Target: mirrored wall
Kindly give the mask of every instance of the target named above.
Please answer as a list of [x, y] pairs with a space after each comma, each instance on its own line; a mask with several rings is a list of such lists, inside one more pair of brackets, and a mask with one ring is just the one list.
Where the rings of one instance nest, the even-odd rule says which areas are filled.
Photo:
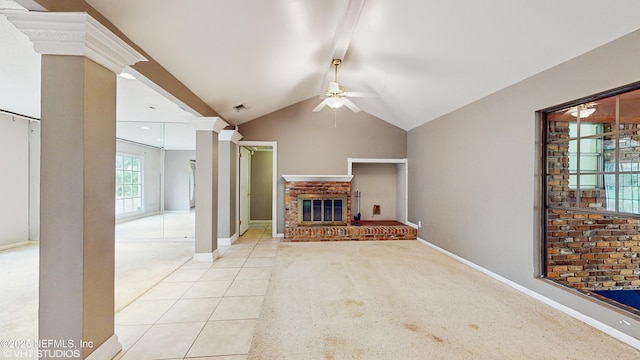
[[116, 133], [116, 187], [115, 191], [116, 213], [116, 239], [193, 239], [195, 235], [195, 130], [190, 123], [138, 122], [118, 121]]

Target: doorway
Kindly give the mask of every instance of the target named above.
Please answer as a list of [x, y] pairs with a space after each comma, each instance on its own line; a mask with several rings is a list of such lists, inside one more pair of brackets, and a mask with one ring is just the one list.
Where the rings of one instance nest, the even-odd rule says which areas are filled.
[[240, 191], [239, 208], [240, 212], [239, 223], [239, 236], [243, 235], [249, 228], [250, 217], [251, 195], [250, 183], [251, 175], [251, 152], [244, 146], [240, 148], [240, 178]]
[[238, 202], [239, 236], [249, 229], [250, 223], [270, 223], [272, 230], [272, 237], [277, 237], [277, 213], [276, 209], [277, 193], [277, 142], [266, 142], [240, 141], [239, 147]]

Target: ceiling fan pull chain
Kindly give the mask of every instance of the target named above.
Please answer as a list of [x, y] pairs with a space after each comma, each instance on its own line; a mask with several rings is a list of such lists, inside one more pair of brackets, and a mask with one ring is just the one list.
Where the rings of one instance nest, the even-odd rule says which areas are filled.
[[337, 128], [337, 118], [336, 109], [333, 109], [334, 115], [334, 128]]

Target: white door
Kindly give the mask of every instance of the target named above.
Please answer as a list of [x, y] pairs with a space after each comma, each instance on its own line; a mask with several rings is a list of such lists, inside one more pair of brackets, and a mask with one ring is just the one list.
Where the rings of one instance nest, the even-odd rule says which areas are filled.
[[239, 232], [241, 236], [243, 234], [249, 229], [251, 196], [250, 191], [250, 183], [251, 155], [250, 151], [244, 147], [240, 147], [240, 184], [239, 188], [240, 192], [240, 201], [239, 205], [240, 209], [240, 223]]

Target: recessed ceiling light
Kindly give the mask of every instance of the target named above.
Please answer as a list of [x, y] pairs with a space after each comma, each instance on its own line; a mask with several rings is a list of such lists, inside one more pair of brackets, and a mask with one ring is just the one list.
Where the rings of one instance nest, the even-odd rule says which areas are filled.
[[136, 78], [131, 74], [124, 72], [120, 73], [121, 74], [119, 75], [123, 78], [131, 80], [135, 80]]
[[150, 130], [150, 127], [144, 126], [139, 127], [144, 130]]

